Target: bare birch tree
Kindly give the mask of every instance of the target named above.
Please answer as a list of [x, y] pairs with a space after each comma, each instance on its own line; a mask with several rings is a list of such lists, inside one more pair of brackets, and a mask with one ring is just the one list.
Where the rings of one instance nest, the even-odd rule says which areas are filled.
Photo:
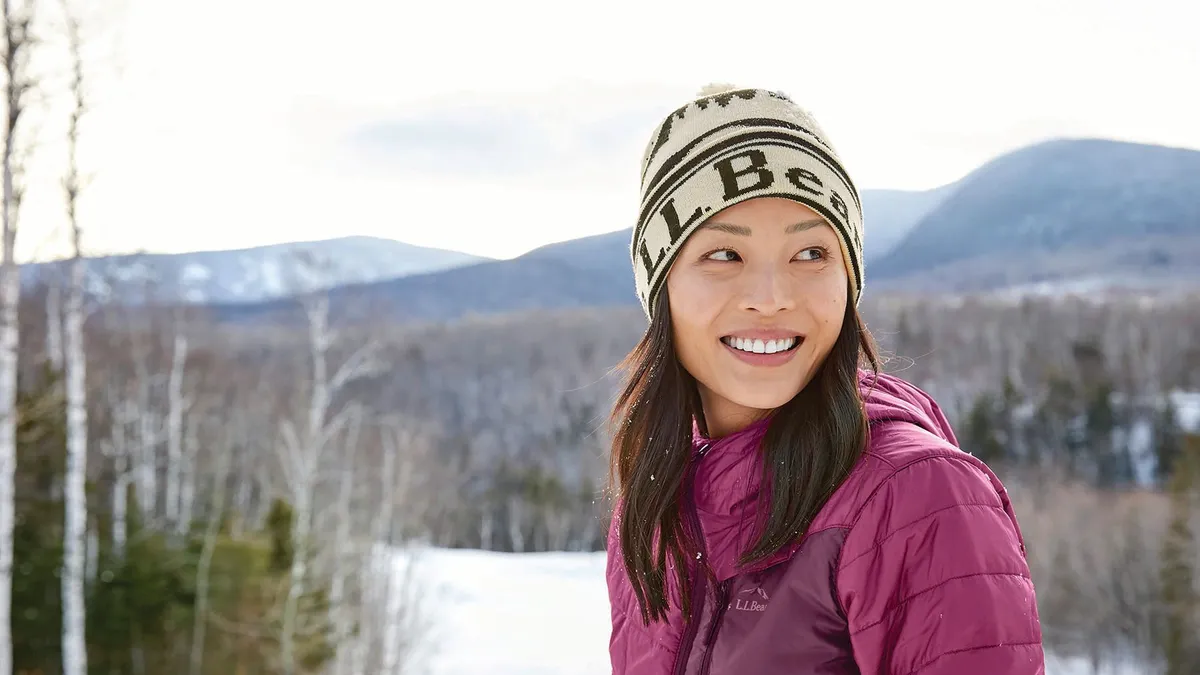
[[330, 299], [321, 278], [316, 278], [312, 287], [318, 289], [305, 294], [302, 300], [308, 325], [311, 370], [305, 423], [301, 427], [288, 418], [282, 421], [282, 442], [278, 445], [280, 460], [289, 488], [294, 516], [292, 562], [282, 620], [281, 651], [284, 673], [290, 675], [296, 672], [295, 640], [299, 602], [305, 591], [305, 582], [309, 572], [310, 541], [314, 512], [314, 494], [320, 475], [321, 459], [332, 438], [345, 426], [354, 408], [348, 406], [331, 415], [334, 402], [348, 385], [377, 371], [376, 344], [369, 342], [354, 352], [330, 374], [330, 351], [338, 338], [329, 325]]
[[333, 551], [333, 567], [330, 588], [330, 610], [335, 633], [334, 675], [346, 675], [352, 652], [346, 643], [353, 631], [353, 616], [350, 610], [351, 580], [350, 565], [356, 553], [351, 531], [352, 525], [351, 502], [358, 457], [357, 447], [362, 424], [361, 409], [355, 406], [342, 446], [344, 450], [340, 457], [337, 495], [335, 513], [336, 518]]
[[131, 347], [134, 353], [134, 367], [137, 387], [138, 453], [136, 457], [136, 493], [143, 520], [148, 524], [154, 523], [157, 515], [158, 493], [158, 448], [165, 426], [158, 411], [153, 406], [153, 393], [155, 378], [150, 371], [148, 348], [145, 344], [147, 336], [139, 335], [134, 338]]
[[184, 432], [183, 427], [183, 418], [187, 403], [184, 398], [183, 389], [183, 379], [188, 347], [187, 337], [183, 334], [181, 325], [177, 321], [173, 338], [172, 363], [168, 378], [168, 408], [166, 433], [167, 455], [165, 494], [165, 517], [168, 524], [180, 532], [180, 528], [186, 528], [186, 524], [181, 523], [181, 509]]
[[212, 480], [214, 486], [202, 548], [197, 567], [196, 588], [196, 602], [194, 612], [192, 641], [189, 662], [189, 675], [202, 675], [203, 658], [207, 624], [209, 620], [208, 604], [209, 594], [210, 570], [222, 519], [225, 513], [227, 485], [232, 452], [232, 443], [222, 443], [223, 448], [218, 457], [216, 470]]
[[404, 510], [409, 503], [415, 470], [413, 455], [421, 425], [414, 420], [391, 416], [383, 422], [381, 438], [382, 455], [378, 471], [379, 501], [370, 523], [371, 546], [360, 559], [358, 577], [363, 590], [363, 596], [358, 608], [359, 629], [353, 643], [349, 674], [377, 673], [384, 675], [400, 675], [407, 672], [418, 672], [419, 648], [426, 637], [429, 626], [421, 602], [424, 596], [420, 580], [418, 547], [406, 545], [393, 537], [397, 510]]
[[67, 450], [64, 492], [64, 526], [62, 586], [62, 651], [63, 675], [85, 675], [87, 671], [87, 653], [85, 631], [85, 601], [84, 592], [87, 510], [85, 484], [87, 465], [87, 407], [85, 377], [86, 362], [83, 341], [83, 283], [84, 265], [81, 242], [82, 234], [78, 210], [79, 195], [82, 187], [78, 161], [79, 124], [86, 110], [79, 22], [67, 1], [63, 0], [71, 62], [71, 110], [67, 135], [67, 168], [63, 183], [72, 250], [69, 266], [63, 340], [65, 362], [67, 417]]
[[12, 673], [11, 604], [14, 527], [15, 523], [14, 482], [16, 455], [16, 405], [19, 337], [18, 310], [20, 283], [15, 253], [18, 215], [23, 191], [20, 184], [22, 168], [17, 146], [18, 125], [25, 107], [25, 97], [32, 85], [26, 74], [31, 41], [30, 31], [32, 6], [7, 0], [0, 0], [0, 32], [3, 36], [2, 51], [6, 113], [3, 128], [4, 137], [0, 168], [3, 186], [2, 205], [2, 261], [0, 265], [0, 675]]
[[117, 393], [116, 388], [110, 383], [106, 388], [106, 399], [112, 418], [110, 436], [101, 443], [102, 453], [111, 459], [113, 464], [113, 483], [111, 499], [111, 540], [113, 553], [118, 558], [123, 557], [127, 541], [127, 515], [129, 486], [133, 477], [129, 468], [130, 445], [127, 436], [127, 428], [137, 420], [137, 410], [134, 404]]

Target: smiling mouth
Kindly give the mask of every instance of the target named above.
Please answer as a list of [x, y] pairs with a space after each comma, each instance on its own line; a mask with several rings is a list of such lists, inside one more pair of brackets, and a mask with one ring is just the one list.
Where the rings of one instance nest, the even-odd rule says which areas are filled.
[[796, 336], [785, 338], [769, 340], [733, 337], [734, 336], [726, 336], [721, 338], [722, 342], [731, 348], [748, 353], [761, 354], [774, 354], [795, 350], [803, 341], [803, 336]]

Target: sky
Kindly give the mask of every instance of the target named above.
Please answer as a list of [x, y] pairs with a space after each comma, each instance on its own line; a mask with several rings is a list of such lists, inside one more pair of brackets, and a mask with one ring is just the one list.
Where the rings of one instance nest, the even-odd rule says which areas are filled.
[[[587, 3], [342, 0], [335, 3], [306, 0], [112, 0], [88, 17], [90, 109], [81, 129], [80, 160], [91, 179], [79, 208], [88, 253], [215, 250], [361, 234], [499, 258], [513, 257], [541, 245], [630, 227], [636, 210], [638, 163], [656, 123], [710, 81], [781, 90], [817, 116], [860, 188], [929, 189], [953, 181], [1004, 152], [1053, 137], [1098, 137], [1200, 149], [1200, 39], [1200, 4], [1186, 0], [1060, 0], [865, 2], [665, 2], [614, 0]], [[22, 259], [54, 257], [66, 251], [61, 201], [62, 107], [52, 90], [26, 130], [37, 135], [18, 248]]]

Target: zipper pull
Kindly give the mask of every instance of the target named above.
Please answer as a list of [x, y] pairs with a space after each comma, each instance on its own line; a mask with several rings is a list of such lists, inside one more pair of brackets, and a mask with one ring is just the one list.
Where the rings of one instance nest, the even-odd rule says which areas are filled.
[[705, 456], [708, 451], [711, 447], [709, 443], [703, 443], [697, 452], [697, 457], [701, 457]]

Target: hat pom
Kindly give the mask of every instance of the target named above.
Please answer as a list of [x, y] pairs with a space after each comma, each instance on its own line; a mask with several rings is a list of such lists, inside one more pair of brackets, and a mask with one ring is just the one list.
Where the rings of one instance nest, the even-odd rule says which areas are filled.
[[727, 83], [716, 82], [705, 85], [697, 92], [696, 97], [701, 98], [717, 95], [745, 88]]

